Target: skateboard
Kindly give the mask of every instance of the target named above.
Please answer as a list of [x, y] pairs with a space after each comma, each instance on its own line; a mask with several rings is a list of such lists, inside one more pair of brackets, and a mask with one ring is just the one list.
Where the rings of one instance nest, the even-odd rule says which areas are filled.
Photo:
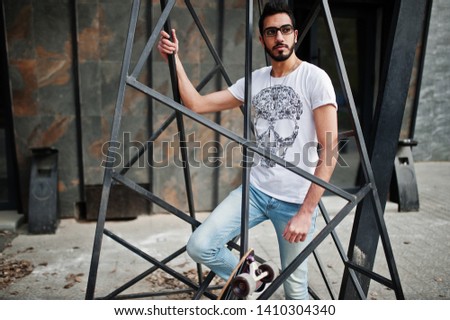
[[260, 265], [256, 261], [254, 255], [254, 250], [250, 248], [241, 259], [235, 268], [227, 281], [218, 297], [218, 300], [237, 299], [247, 299], [251, 298], [257, 289], [256, 287], [259, 280], [261, 282], [261, 286], [262, 290], [257, 293], [261, 293], [266, 285], [274, 280], [278, 276], [279, 272], [278, 267], [272, 262], [266, 262]]

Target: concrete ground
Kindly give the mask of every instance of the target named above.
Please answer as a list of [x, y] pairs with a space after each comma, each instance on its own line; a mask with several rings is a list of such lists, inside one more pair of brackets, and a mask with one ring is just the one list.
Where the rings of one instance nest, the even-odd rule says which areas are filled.
[[[420, 212], [397, 212], [397, 205], [389, 202], [386, 207], [385, 219], [403, 289], [406, 299], [421, 300], [450, 299], [450, 232], [450, 211], [447, 205], [450, 183], [450, 162], [436, 163], [415, 163], [420, 197]], [[0, 231], [0, 267], [17, 279], [8, 279], [6, 284], [4, 273], [2, 277], [4, 284], [0, 283], [0, 299], [84, 299], [89, 271], [96, 223], [78, 222], [73, 219], [66, 219], [61, 222], [55, 235], [28, 235], [26, 225], [17, 226], [16, 232]], [[159, 214], [150, 216], [142, 216], [132, 221], [107, 222], [106, 228], [157, 259], [162, 259], [185, 245], [191, 231], [190, 226], [172, 215]], [[108, 238], [104, 237], [101, 253], [95, 296], [103, 297], [135, 276], [151, 267], [149, 263]], [[262, 258], [278, 262], [278, 250], [272, 226], [267, 222], [250, 231], [250, 244]], [[325, 240], [317, 250], [335, 292], [339, 292], [343, 266], [331, 238]], [[159, 271], [142, 280], [124, 293], [157, 292], [182, 288], [181, 284]], [[310, 285], [323, 299], [329, 299], [323, 280], [314, 261], [310, 258]], [[185, 252], [168, 264], [180, 273], [193, 276], [195, 266]], [[368, 299], [395, 299], [394, 292], [379, 284], [372, 282]], [[346, 249], [353, 220], [353, 212], [335, 230]], [[379, 248], [374, 270], [389, 278], [383, 250]], [[336, 197], [326, 197], [324, 201], [332, 216], [342, 204]], [[190, 299], [188, 294], [159, 296], [158, 299]], [[281, 289], [273, 295], [272, 299], [283, 299], [283, 293]], [[200, 220], [206, 217], [206, 213], [197, 215]], [[319, 218], [318, 229], [325, 225]]]

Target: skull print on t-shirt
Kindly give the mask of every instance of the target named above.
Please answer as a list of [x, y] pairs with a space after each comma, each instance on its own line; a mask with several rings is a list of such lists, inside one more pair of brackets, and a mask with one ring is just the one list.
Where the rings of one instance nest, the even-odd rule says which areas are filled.
[[[295, 140], [298, 134], [299, 128], [298, 120], [299, 120], [303, 111], [301, 100], [297, 93], [290, 87], [282, 85], [276, 85], [262, 90], [252, 98], [252, 103], [255, 108], [255, 116], [254, 120], [255, 128], [255, 133], [258, 147], [265, 149], [271, 153], [284, 159], [287, 149], [291, 147]], [[266, 158], [262, 158], [262, 165], [266, 167], [273, 167], [277, 164], [272, 160]]]

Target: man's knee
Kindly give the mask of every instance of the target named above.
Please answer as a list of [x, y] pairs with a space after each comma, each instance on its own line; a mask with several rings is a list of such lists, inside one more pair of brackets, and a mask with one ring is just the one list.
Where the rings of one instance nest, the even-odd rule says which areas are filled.
[[186, 246], [186, 250], [188, 254], [194, 261], [198, 262], [197, 259], [199, 250], [195, 239], [194, 234], [192, 234], [188, 241], [187, 245]]
[[194, 232], [191, 236], [187, 243], [186, 250], [188, 254], [195, 262], [200, 263], [204, 263], [208, 255], [210, 251], [211, 253], [211, 249], [208, 245], [208, 241], [203, 241], [198, 235], [198, 234]]

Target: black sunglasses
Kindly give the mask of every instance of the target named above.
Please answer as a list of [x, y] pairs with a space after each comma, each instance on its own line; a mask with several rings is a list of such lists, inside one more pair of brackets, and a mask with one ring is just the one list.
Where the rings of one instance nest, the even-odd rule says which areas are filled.
[[275, 37], [279, 30], [282, 34], [283, 35], [287, 35], [291, 34], [294, 30], [294, 28], [292, 25], [288, 24], [284, 25], [282, 25], [282, 26], [278, 28], [276, 27], [269, 27], [265, 29], [264, 30], [263, 32], [264, 36], [269, 37]]

